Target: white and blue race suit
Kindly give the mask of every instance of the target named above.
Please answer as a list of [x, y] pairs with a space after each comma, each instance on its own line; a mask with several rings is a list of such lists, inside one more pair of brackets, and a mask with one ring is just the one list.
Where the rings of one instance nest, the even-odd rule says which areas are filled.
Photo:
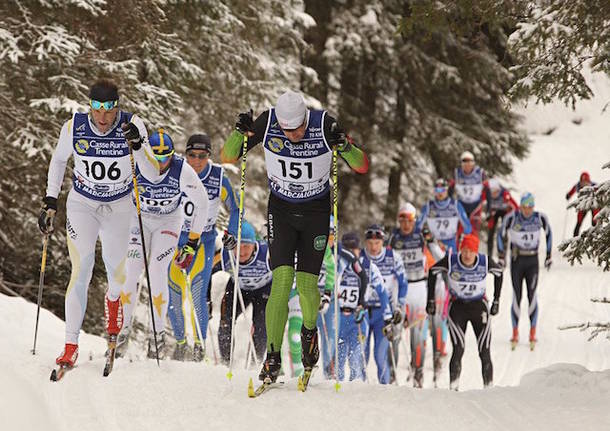
[[461, 167], [456, 168], [454, 174], [455, 187], [457, 198], [464, 208], [464, 209], [469, 216], [481, 203], [484, 188], [485, 174], [484, 170], [479, 166], [475, 166], [473, 170], [470, 174], [466, 174]]
[[102, 133], [88, 114], [76, 112], [63, 126], [49, 166], [46, 196], [55, 198], [59, 195], [68, 161], [72, 156], [74, 164], [71, 189], [66, 204], [66, 223], [67, 241], [72, 267], [72, 272], [65, 299], [66, 343], [78, 344], [79, 334], [86, 309], [88, 288], [94, 266], [96, 242], [99, 236], [102, 244], [102, 256], [106, 270], [109, 288], [120, 289], [125, 277], [124, 264], [129, 238], [129, 222], [134, 211], [129, 195], [132, 189], [132, 174], [128, 144], [123, 136], [121, 124], [131, 121], [136, 125], [144, 141], [140, 150], [134, 151], [135, 161], [139, 167], [152, 173], [158, 171], [158, 166], [148, 142], [146, 128], [140, 118], [127, 112], [117, 111], [117, 115], [107, 131]]
[[416, 228], [421, 229], [426, 222], [433, 236], [444, 244], [449, 249], [457, 250], [456, 243], [456, 237], [458, 229], [458, 223], [462, 224], [464, 234], [469, 234], [472, 230], [471, 224], [465, 211], [460, 202], [450, 198], [447, 198], [441, 201], [435, 199], [431, 200], [423, 206], [420, 216], [416, 223]]

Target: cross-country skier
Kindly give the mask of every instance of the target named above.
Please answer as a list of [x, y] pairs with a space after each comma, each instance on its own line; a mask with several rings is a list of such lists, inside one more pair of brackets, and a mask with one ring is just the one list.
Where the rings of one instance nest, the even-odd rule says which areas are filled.
[[[207, 217], [208, 207], [208, 197], [206, 191], [194, 170], [180, 156], [176, 155], [172, 139], [163, 129], [159, 129], [148, 138], [155, 157], [159, 164], [159, 170], [153, 174], [144, 172], [136, 168], [143, 235], [141, 234], [138, 215], [134, 214], [131, 218], [129, 241], [126, 268], [126, 277], [124, 285], [111, 286], [106, 295], [106, 314], [109, 335], [116, 335], [121, 326], [121, 304], [124, 304], [124, 320], [130, 323], [133, 306], [136, 300], [137, 282], [144, 268], [142, 237], [144, 239], [148, 260], [154, 319], [159, 356], [163, 356], [165, 344], [165, 334], [164, 330], [169, 299], [169, 294], [167, 282], [169, 266], [174, 256], [183, 220], [183, 215], [181, 203], [182, 196], [186, 195], [195, 207], [191, 230], [188, 234], [188, 240], [180, 249], [175, 259], [177, 265], [182, 269], [186, 269], [191, 263], [199, 242], [199, 238]], [[152, 358], [156, 357], [155, 334], [149, 336], [147, 357]], [[134, 206], [136, 197], [134, 192], [133, 198]]]
[[418, 229], [422, 229], [425, 222], [435, 238], [439, 240], [449, 249], [457, 250], [456, 239], [458, 232], [458, 224], [461, 224], [464, 234], [471, 234], [472, 228], [469, 219], [461, 203], [458, 201], [449, 197], [448, 192], [448, 186], [446, 180], [440, 178], [435, 181], [434, 190], [434, 198], [426, 203], [423, 207], [419, 218], [416, 225]]
[[[399, 207], [398, 216], [399, 227], [394, 229], [388, 243], [395, 253], [402, 257], [409, 286], [406, 297], [406, 314], [405, 325], [410, 326], [410, 335], [411, 357], [410, 364], [414, 380], [412, 384], [420, 389], [423, 385], [423, 365], [425, 361], [426, 341], [428, 329], [428, 322], [426, 318], [427, 280], [426, 248], [432, 252], [436, 261], [440, 260], [445, 253], [436, 242], [432, 239], [430, 235], [426, 236], [415, 226], [416, 218], [416, 209], [410, 202]], [[435, 371], [440, 370], [440, 349], [435, 349]], [[437, 282], [441, 284], [441, 289], [445, 290], [443, 281], [440, 277]], [[442, 299], [446, 296], [437, 293], [438, 299]], [[442, 305], [437, 312], [443, 313]], [[439, 340], [441, 328], [439, 324]]]
[[503, 187], [498, 179], [492, 177], [488, 182], [488, 186], [485, 190], [486, 201], [487, 223], [488, 234], [487, 239], [488, 256], [491, 257], [493, 253], [494, 238], [496, 233], [496, 227], [499, 223], [500, 219], [504, 219], [507, 214], [517, 209], [518, 206], [508, 190]]
[[[242, 224], [242, 236], [239, 255], [240, 262], [239, 269], [239, 282], [245, 307], [252, 303], [253, 337], [255, 351], [259, 361], [263, 359], [266, 343], [265, 320], [265, 309], [271, 288], [272, 273], [270, 267], [270, 262], [268, 246], [265, 241], [257, 240], [254, 228], [250, 223], [244, 220]], [[221, 264], [222, 271], [229, 272], [231, 276], [226, 286], [220, 309], [221, 314], [218, 335], [220, 354], [223, 362], [227, 364], [230, 362], [233, 305], [235, 290], [235, 283], [233, 273], [234, 258], [232, 263], [229, 254], [235, 254], [234, 247], [231, 252], [223, 246]], [[238, 300], [236, 312], [236, 318], [241, 314], [242, 310]]]
[[235, 162], [241, 154], [244, 137], [246, 133], [248, 150], [263, 142], [270, 193], [268, 209], [268, 234], [273, 275], [272, 289], [266, 312], [267, 340], [267, 358], [260, 373], [259, 378], [268, 382], [275, 382], [281, 367], [281, 345], [288, 312], [288, 298], [295, 275], [294, 258], [298, 250], [299, 259], [296, 274], [296, 282], [303, 314], [302, 342], [303, 348], [303, 363], [306, 371], [311, 370], [318, 360], [319, 354], [316, 323], [320, 299], [317, 284], [318, 277], [327, 243], [330, 211], [330, 176], [333, 146], [352, 169], [359, 173], [366, 173], [368, 169], [368, 159], [363, 151], [357, 148], [337, 124], [336, 120], [322, 110], [308, 110], [301, 94], [289, 90], [279, 97], [275, 107], [268, 109], [254, 121], [251, 113], [240, 113], [235, 132], [231, 134], [222, 150], [222, 162]]
[[89, 113], [75, 113], [63, 126], [49, 166], [47, 188], [38, 223], [41, 231], [45, 234], [52, 233], [54, 216], [57, 210], [57, 200], [61, 187], [68, 159], [74, 156], [73, 186], [69, 193], [66, 205], [67, 219], [66, 226], [68, 247], [72, 268], [71, 278], [66, 291], [65, 306], [66, 336], [64, 352], [55, 360], [59, 365], [73, 366], [78, 356], [78, 339], [86, 308], [88, 287], [94, 267], [96, 242], [99, 235], [102, 246], [102, 255], [110, 288], [120, 288], [124, 274], [123, 268], [129, 237], [129, 222], [134, 209], [129, 195], [132, 189], [132, 174], [129, 152], [129, 144], [133, 150], [135, 159], [140, 169], [147, 172], [158, 172], [159, 167], [148, 144], [146, 128], [138, 116], [120, 110], [118, 88], [111, 80], [101, 79], [92, 85], [89, 92]]
[[[374, 263], [380, 271], [383, 278], [384, 286], [389, 296], [393, 312], [392, 322], [394, 326], [391, 341], [394, 354], [394, 362], [388, 357], [388, 365], [390, 368], [390, 383], [394, 383], [396, 376], [396, 371], [391, 364], [398, 363], [398, 354], [402, 328], [402, 324], [406, 311], [406, 298], [408, 290], [408, 283], [406, 277], [404, 265], [401, 257], [395, 253], [391, 247], [384, 247], [384, 242], [386, 238], [386, 234], [384, 228], [378, 224], [373, 224], [366, 229], [365, 236], [365, 245], [364, 254], [368, 260]], [[367, 344], [366, 350], [368, 355], [369, 347]], [[392, 351], [388, 351], [389, 356]]]
[[[361, 254], [359, 236], [354, 232], [348, 232], [342, 236], [338, 251], [339, 257], [336, 275], [339, 279], [337, 297], [339, 311], [338, 344], [338, 363], [336, 369], [338, 380], [345, 380], [344, 364], [347, 358], [350, 369], [350, 381], [358, 378], [365, 379], [364, 343], [368, 333], [366, 310], [367, 305], [366, 301], [367, 297], [376, 297], [380, 305], [382, 319], [387, 321], [387, 331], [391, 331], [391, 315], [389, 297], [383, 283], [383, 279], [376, 265], [367, 259], [366, 264], [364, 258]], [[389, 383], [389, 368], [387, 364], [387, 353], [388, 343], [385, 336], [381, 335], [375, 339], [376, 347], [381, 354], [377, 363], [380, 383]]]
[[[223, 237], [224, 247], [229, 250], [234, 248], [236, 244], [235, 239], [239, 212], [231, 184], [222, 166], [214, 163], [210, 159], [212, 151], [210, 137], [205, 134], [194, 134], [189, 137], [186, 146], [186, 161], [194, 169], [207, 192], [209, 200], [208, 216], [201, 234], [201, 240], [192, 263], [187, 271], [189, 277], [196, 320], [199, 324], [202, 338], [206, 339], [209, 319], [208, 306], [208, 289], [212, 270], [216, 236], [216, 223], [222, 202], [230, 215], [227, 231]], [[174, 359], [182, 360], [187, 349], [182, 302], [188, 295], [184, 273], [173, 262], [169, 274], [170, 302], [168, 312], [177, 344], [174, 353]], [[187, 242], [193, 210], [192, 203], [185, 201], [184, 205], [185, 221], [178, 244], [179, 248]], [[193, 352], [193, 360], [202, 361], [205, 355], [205, 343], [200, 340], [196, 330]]]
[[534, 196], [528, 192], [523, 194], [520, 200], [520, 209], [510, 214], [504, 219], [502, 227], [497, 236], [499, 262], [503, 265], [508, 245], [506, 237], [510, 237], [511, 264], [511, 275], [513, 290], [513, 300], [511, 311], [513, 334], [511, 340], [513, 347], [518, 343], [519, 335], [518, 326], [523, 283], [524, 279], [527, 287], [528, 306], [530, 321], [530, 332], [529, 339], [532, 349], [536, 340], [536, 329], [538, 313], [537, 286], [539, 269], [538, 252], [541, 228], [545, 233], [546, 239], [546, 257], [544, 263], [545, 268], [550, 269], [552, 262], [551, 258], [552, 246], [552, 233], [549, 221], [545, 214], [534, 210], [535, 203]]
[[483, 192], [487, 178], [484, 170], [475, 164], [475, 158], [471, 151], [464, 151], [460, 157], [461, 165], [454, 170], [454, 178], [451, 180], [449, 194], [453, 195], [454, 190], [458, 200], [462, 205], [467, 215], [472, 226], [472, 232], [478, 236], [481, 226], [481, 219]]
[[[502, 283], [502, 267], [478, 252], [479, 240], [474, 234], [465, 235], [460, 245], [460, 253], [455, 253], [451, 249], [444, 258], [431, 267], [428, 282], [428, 298], [426, 311], [430, 315], [434, 314], [436, 305], [434, 298], [436, 277], [441, 273], [446, 273], [448, 277], [451, 300], [449, 307], [449, 326], [453, 347], [453, 351], [450, 363], [450, 389], [458, 391], [459, 387], [459, 379], [461, 372], [461, 361], [465, 346], [465, 335], [468, 322], [472, 325], [477, 341], [479, 355], [481, 362], [484, 387], [490, 387], [493, 383], [493, 367], [490, 354], [491, 332], [491, 322], [490, 315], [496, 315], [499, 310], [499, 302]], [[486, 289], [486, 279], [488, 272], [494, 276], [494, 297], [490, 309], [485, 295]]]
[[335, 333], [334, 306], [335, 263], [333, 250], [334, 244], [334, 232], [333, 219], [331, 215], [331, 224], [329, 232], [329, 237], [322, 264], [318, 281], [318, 287], [321, 298], [317, 323], [318, 331], [320, 335], [324, 376], [329, 380], [333, 376], [334, 342]]
[[[389, 347], [389, 343], [393, 338], [394, 329], [393, 324], [395, 315], [393, 314], [391, 300], [391, 293], [384, 281], [383, 277], [376, 264], [363, 252], [361, 261], [369, 280], [369, 286], [372, 288], [367, 289], [365, 297], [365, 305], [368, 310], [368, 322], [369, 330], [366, 336], [365, 351], [366, 363], [368, 364], [372, 342], [371, 338], [374, 338], [374, 344], [373, 353], [377, 369], [378, 380], [382, 384], [390, 384], [390, 359], [388, 355]], [[368, 239], [372, 239], [374, 234], [370, 233]], [[381, 236], [377, 232], [374, 236]], [[377, 286], [378, 282], [381, 286], [381, 289]]]
[[[569, 200], [575, 193], [578, 194], [585, 187], [595, 187], [596, 183], [591, 181], [589, 173], [585, 171], [581, 173], [579, 181], [570, 189], [566, 195], [566, 200], [570, 201]], [[577, 222], [573, 234], [574, 237], [578, 236], [579, 234], [582, 223], [588, 211], [589, 210], [578, 210], [577, 217]], [[600, 209], [599, 208], [591, 209], [592, 216], [591, 218], [593, 227], [596, 225], [596, 221], [595, 216], [599, 213]]]

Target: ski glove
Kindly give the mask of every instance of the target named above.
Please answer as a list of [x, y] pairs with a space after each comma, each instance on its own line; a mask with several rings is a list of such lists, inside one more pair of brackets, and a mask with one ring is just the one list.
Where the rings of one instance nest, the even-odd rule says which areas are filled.
[[384, 335], [388, 340], [392, 341], [393, 337], [393, 326], [391, 318], [390, 320], [386, 320], [384, 321], [384, 325], [382, 329], [382, 331]]
[[434, 299], [428, 300], [426, 310], [426, 311], [428, 315], [434, 315], [436, 311], [436, 304]]
[[504, 269], [506, 264], [505, 261], [505, 256], [502, 254], [501, 253], [498, 257], [498, 259], [497, 264], [501, 267], [502, 271]]
[[236, 247], [237, 243], [236, 237], [232, 234], [225, 230], [222, 240], [224, 248], [228, 250], [232, 250]]
[[253, 110], [251, 109], [247, 112], [243, 112], [238, 115], [238, 119], [235, 126], [236, 130], [243, 134], [247, 134], [249, 132], [253, 132], [254, 130]]
[[41, 232], [46, 235], [52, 233], [54, 229], [53, 224], [54, 219], [57, 209], [57, 199], [49, 196], [46, 196], [43, 200], [43, 207], [40, 213], [38, 220], [38, 225]]
[[366, 310], [361, 306], [358, 306], [355, 311], [355, 323], [359, 324], [360, 323], [362, 322], [366, 314]]
[[548, 270], [546, 271], [550, 270], [551, 264], [552, 266], [552, 262], [551, 255], [549, 254], [547, 254], [544, 264], [544, 267]]
[[494, 300], [491, 307], [490, 312], [491, 315], [494, 316], [498, 313], [499, 309], [499, 302], [498, 300]]
[[394, 325], [398, 325], [401, 323], [402, 323], [403, 316], [401, 310], [397, 308], [393, 313], [392, 322]]
[[175, 259], [175, 263], [180, 269], [185, 270], [189, 267], [194, 257], [198, 244], [198, 239], [189, 239], [187, 243], [183, 245]]
[[124, 138], [128, 141], [129, 146], [135, 151], [140, 150], [143, 140], [140, 134], [139, 130], [135, 124], [131, 122], [128, 123], [123, 123], [121, 126], [123, 133]]
[[319, 313], [322, 315], [326, 314], [329, 308], [331, 299], [330, 294], [329, 292], [325, 292], [321, 300], [319, 308]]
[[331, 123], [330, 131], [328, 141], [331, 147], [336, 147], [338, 151], [342, 153], [348, 151], [351, 147], [351, 139], [339, 125], [335, 122]]

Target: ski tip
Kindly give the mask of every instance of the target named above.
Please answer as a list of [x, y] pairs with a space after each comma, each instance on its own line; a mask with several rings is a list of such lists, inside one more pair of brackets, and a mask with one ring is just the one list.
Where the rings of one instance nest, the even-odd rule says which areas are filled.
[[338, 393], [341, 387], [340, 383], [338, 382], [336, 382], [334, 386], [335, 390], [335, 392], [337, 392]]
[[249, 379], [248, 388], [248, 395], [250, 398], [254, 398], [255, 396], [255, 392], [252, 378]]
[[54, 369], [53, 369], [50, 376], [50, 381], [56, 382], [57, 380], [57, 371]]
[[305, 392], [305, 387], [302, 376], [299, 376], [298, 378], [297, 385], [297, 389], [301, 392]]
[[230, 370], [226, 375], [226, 376], [230, 382], [232, 380], [233, 374]]

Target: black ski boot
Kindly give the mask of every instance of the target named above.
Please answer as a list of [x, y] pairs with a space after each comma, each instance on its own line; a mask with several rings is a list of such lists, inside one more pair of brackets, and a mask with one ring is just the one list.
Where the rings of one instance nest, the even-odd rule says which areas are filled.
[[305, 370], [311, 370], [317, 364], [319, 357], [318, 338], [317, 327], [313, 329], [308, 329], [304, 326], [302, 326], [301, 333], [302, 357], [302, 362]]
[[281, 369], [281, 356], [280, 352], [268, 352], [261, 371], [259, 374], [259, 380], [260, 380], [266, 383], [275, 383], [280, 373]]

